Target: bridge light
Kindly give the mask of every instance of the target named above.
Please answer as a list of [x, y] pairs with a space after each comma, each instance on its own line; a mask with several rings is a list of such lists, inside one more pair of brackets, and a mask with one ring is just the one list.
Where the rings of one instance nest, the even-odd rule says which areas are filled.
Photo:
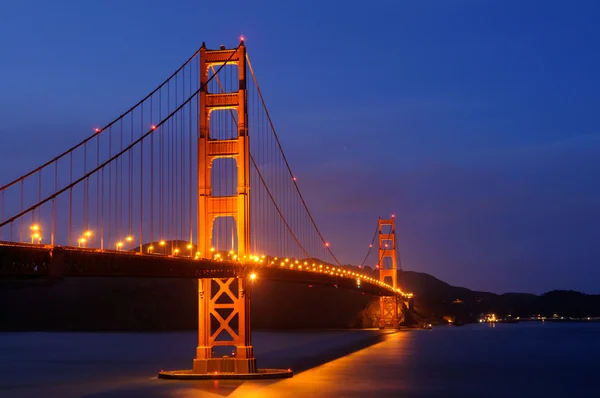
[[245, 38], [242, 34], [240, 37], [240, 41], [243, 42], [245, 41]]
[[161, 240], [159, 243], [160, 246], [163, 246], [167, 243], [163, 240]]
[[119, 250], [123, 247], [123, 243], [124, 242], [120, 241], [116, 243], [116, 247], [118, 251]]
[[151, 125], [151, 129], [154, 130], [157, 128], [155, 125]]
[[94, 233], [90, 230], [86, 230], [88, 231], [84, 232], [84, 236], [87, 238], [90, 238], [93, 234]]
[[101, 131], [101, 129], [99, 128], [95, 128], [95, 132], [98, 133], [102, 132]]
[[132, 242], [133, 240], [133, 236], [130, 235], [128, 236], [124, 239], [128, 242]]
[[35, 224], [34, 224], [30, 226], [30, 229], [33, 231], [39, 231], [40, 229], [39, 225]]
[[79, 245], [79, 247], [83, 247], [86, 241], [86, 239], [82, 237], [82, 239], [81, 237], [78, 241]]
[[295, 182], [297, 180], [296, 177], [293, 177], [293, 181]]
[[329, 243], [327, 241], [325, 244], [326, 247], [329, 247]]
[[395, 218], [395, 214], [392, 214], [391, 217], [394, 218]]
[[253, 280], [255, 280], [257, 276], [256, 273], [251, 273], [250, 275], [250, 279]]
[[370, 243], [369, 248], [372, 248], [374, 246], [371, 244]]
[[189, 244], [186, 246], [188, 250], [191, 250], [193, 248], [192, 244]]
[[215, 250], [214, 246], [213, 248], [212, 246], [210, 249], [211, 252], [214, 252]]
[[173, 251], [173, 252], [176, 256], [179, 252], [179, 249], [177, 248], [176, 247]]
[[148, 245], [147, 252], [149, 253], [153, 251], [154, 248], [151, 244], [149, 247]]
[[31, 236], [31, 242], [32, 244], [36, 242], [34, 241], [37, 240], [38, 245], [41, 241], [41, 237], [40, 233], [36, 232], [33, 232]]

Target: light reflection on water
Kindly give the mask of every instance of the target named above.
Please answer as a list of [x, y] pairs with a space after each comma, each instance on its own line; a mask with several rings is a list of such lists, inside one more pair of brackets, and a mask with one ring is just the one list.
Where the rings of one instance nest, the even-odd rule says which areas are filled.
[[295, 371], [306, 369], [290, 379], [271, 381], [199, 381], [187, 382], [159, 380], [155, 378], [156, 370], [189, 367], [195, 346], [195, 333], [128, 334], [80, 333], [36, 333], [0, 334], [0, 397], [184, 397], [366, 397], [379, 396], [410, 397], [504, 397], [508, 396], [579, 397], [597, 396], [593, 381], [600, 355], [600, 324], [527, 324], [501, 325], [491, 328], [486, 325], [470, 325], [462, 327], [441, 327], [428, 331], [415, 331], [386, 334], [383, 342], [317, 366], [325, 359], [330, 359], [378, 335], [378, 331], [274, 332], [255, 332], [253, 336], [260, 367], [294, 367]]

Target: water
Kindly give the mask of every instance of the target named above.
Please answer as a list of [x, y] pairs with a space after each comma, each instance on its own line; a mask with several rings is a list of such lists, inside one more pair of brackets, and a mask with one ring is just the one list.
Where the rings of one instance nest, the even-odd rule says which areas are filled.
[[[595, 385], [600, 355], [600, 324], [558, 324], [520, 323], [522, 324], [470, 325], [462, 327], [439, 327], [429, 331], [409, 331], [383, 335], [374, 331], [254, 332], [253, 339], [260, 367], [291, 367], [297, 372], [293, 378], [273, 381], [199, 381], [185, 382], [156, 379], [157, 370], [189, 368], [195, 347], [196, 333], [10, 333], [0, 334], [0, 397], [231, 397], [371, 397], [375, 396], [422, 397], [596, 397], [600, 389]], [[379, 343], [344, 356], [348, 352], [372, 343], [375, 339], [383, 339]]]

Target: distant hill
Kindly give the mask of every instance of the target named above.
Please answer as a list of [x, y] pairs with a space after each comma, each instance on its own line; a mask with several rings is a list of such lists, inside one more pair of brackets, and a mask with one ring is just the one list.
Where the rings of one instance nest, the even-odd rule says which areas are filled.
[[403, 289], [414, 293], [416, 310], [429, 319], [438, 320], [449, 316], [465, 322], [472, 322], [477, 320], [482, 313], [494, 313], [500, 316], [512, 315], [514, 317], [528, 317], [539, 314], [550, 318], [555, 314], [566, 317], [600, 317], [600, 295], [589, 295], [574, 291], [565, 291], [559, 290], [551, 291], [539, 296], [534, 294], [524, 293], [513, 293], [497, 294], [486, 292], [475, 291], [462, 287], [456, 287], [448, 284], [428, 274], [409, 271], [404, 271], [400, 280]]

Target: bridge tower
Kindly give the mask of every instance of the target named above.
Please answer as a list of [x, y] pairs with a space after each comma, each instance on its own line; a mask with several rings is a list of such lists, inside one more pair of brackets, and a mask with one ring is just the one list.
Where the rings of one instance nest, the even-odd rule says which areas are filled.
[[[200, 50], [200, 74], [201, 88], [199, 103], [198, 173], [198, 249], [202, 258], [212, 258], [211, 245], [215, 220], [220, 217], [233, 217], [236, 225], [238, 258], [242, 258], [247, 254], [250, 247], [250, 179], [246, 77], [246, 49], [243, 40], [237, 49], [208, 50], [204, 43]], [[250, 337], [250, 301], [249, 292], [250, 282], [244, 274], [226, 279], [198, 279], [199, 327], [198, 345], [193, 365], [193, 372], [201, 374], [220, 372], [247, 373], [256, 373], [256, 363]], [[234, 158], [237, 166], [237, 193], [231, 196], [213, 196], [211, 185], [211, 170], [214, 160], [221, 158]], [[210, 93], [208, 89], [209, 69], [219, 67], [225, 63], [237, 66], [239, 82], [238, 92]], [[220, 111], [237, 111], [237, 137], [230, 139], [217, 139], [211, 136], [210, 125], [211, 113]], [[231, 357], [225, 358], [216, 358], [213, 349], [217, 346], [235, 347]]]
[[[397, 289], [397, 274], [398, 266], [397, 259], [395, 225], [395, 218], [393, 215], [391, 219], [378, 219], [379, 265], [379, 269], [380, 281], [385, 281], [386, 277], [391, 277], [393, 289]], [[380, 320], [379, 325], [381, 329], [387, 326], [395, 328], [399, 327], [399, 305], [397, 295], [391, 296], [380, 296]], [[391, 268], [386, 266], [391, 262]]]

